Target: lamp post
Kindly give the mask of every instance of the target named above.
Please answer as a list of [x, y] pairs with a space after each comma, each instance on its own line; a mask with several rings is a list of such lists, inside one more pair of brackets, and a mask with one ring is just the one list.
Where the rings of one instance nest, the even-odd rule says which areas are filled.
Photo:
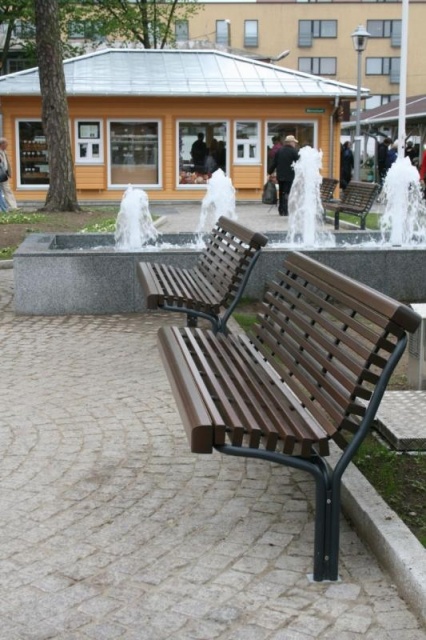
[[357, 58], [357, 95], [356, 118], [355, 144], [354, 165], [354, 179], [359, 181], [360, 175], [360, 146], [361, 142], [360, 129], [361, 92], [361, 67], [362, 53], [366, 48], [370, 35], [366, 30], [364, 26], [360, 25], [351, 35], [353, 42], [354, 48], [358, 55]]

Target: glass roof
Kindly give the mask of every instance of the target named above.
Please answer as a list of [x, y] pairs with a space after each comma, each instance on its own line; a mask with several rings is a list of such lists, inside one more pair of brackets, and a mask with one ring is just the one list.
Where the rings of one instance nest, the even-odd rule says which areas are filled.
[[[356, 98], [356, 87], [325, 78], [300, 72], [215, 50], [177, 50], [106, 49], [64, 61], [67, 95], [103, 95], [220, 96], [256, 97], [292, 96], [334, 96]], [[34, 68], [0, 77], [0, 95], [40, 95], [38, 69]]]

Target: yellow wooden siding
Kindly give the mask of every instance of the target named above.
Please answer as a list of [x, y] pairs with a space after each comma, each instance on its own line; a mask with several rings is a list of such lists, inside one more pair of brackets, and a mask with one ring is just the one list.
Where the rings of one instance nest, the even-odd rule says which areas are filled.
[[[103, 121], [103, 165], [75, 165], [75, 174], [78, 193], [86, 200], [92, 193], [97, 200], [116, 201], [121, 198], [122, 190], [115, 188], [108, 189], [108, 160], [108, 120], [152, 120], [161, 122], [161, 164], [160, 187], [147, 189], [150, 200], [188, 200], [199, 201], [205, 193], [205, 185], [201, 188], [179, 187], [177, 165], [177, 125], [179, 121], [226, 121], [228, 125], [227, 171], [237, 191], [237, 198], [258, 200], [266, 177], [266, 157], [265, 130], [267, 121], [317, 122], [317, 143], [323, 154], [323, 176], [330, 176], [330, 161], [333, 156], [333, 175], [338, 178], [340, 158], [340, 127], [334, 123], [333, 150], [329, 150], [331, 116], [334, 106], [330, 98], [301, 99], [273, 98], [155, 98], [69, 97], [69, 111], [72, 151], [75, 152], [75, 121], [82, 119], [99, 119]], [[44, 200], [47, 192], [43, 189], [16, 189], [15, 179], [17, 174], [15, 141], [16, 119], [41, 119], [41, 103], [39, 98], [15, 97], [3, 96], [1, 107], [3, 115], [3, 133], [9, 140], [9, 153], [14, 171], [12, 182], [18, 201]], [[234, 164], [233, 141], [235, 122], [240, 120], [252, 120], [260, 122], [260, 144], [262, 165], [248, 165]], [[324, 113], [306, 113], [306, 107], [324, 109]]]

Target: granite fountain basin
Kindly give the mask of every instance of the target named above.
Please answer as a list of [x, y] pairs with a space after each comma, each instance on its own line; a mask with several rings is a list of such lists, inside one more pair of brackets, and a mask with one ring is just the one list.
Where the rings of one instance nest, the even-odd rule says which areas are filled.
[[[113, 234], [52, 234], [30, 234], [14, 254], [15, 310], [18, 314], [41, 315], [104, 314], [142, 312], [147, 308], [136, 276], [136, 264], [140, 261], [158, 261], [190, 269], [196, 262], [201, 250], [196, 248], [198, 235], [185, 233], [162, 235], [160, 242], [136, 251], [116, 251]], [[266, 282], [273, 277], [290, 251], [297, 250], [306, 253], [321, 262], [401, 301], [426, 302], [426, 246], [401, 247], [379, 246], [379, 235], [349, 232], [336, 234], [336, 248], [309, 248], [285, 244], [286, 236], [279, 232], [268, 232], [269, 245], [263, 250], [252, 274], [245, 293], [247, 297], [261, 300]]]

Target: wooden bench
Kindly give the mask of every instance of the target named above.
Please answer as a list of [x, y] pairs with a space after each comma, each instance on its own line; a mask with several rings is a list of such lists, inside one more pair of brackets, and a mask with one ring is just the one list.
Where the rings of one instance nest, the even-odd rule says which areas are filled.
[[342, 194], [341, 199], [337, 200], [332, 200], [325, 203], [325, 208], [329, 211], [334, 211], [334, 228], [339, 230], [339, 217], [340, 213], [344, 213], [356, 216], [360, 219], [360, 228], [365, 231], [365, 222], [367, 215], [370, 211], [374, 202], [380, 191], [380, 185], [369, 182], [363, 182], [351, 180]]
[[334, 193], [336, 187], [338, 183], [338, 179], [330, 178], [323, 177], [320, 186], [320, 196], [322, 205], [324, 209], [325, 209], [328, 202], [332, 200]]
[[159, 309], [187, 313], [188, 326], [196, 326], [198, 317], [209, 319], [215, 332], [220, 331], [226, 332], [226, 323], [242, 296], [250, 274], [256, 262], [262, 247], [266, 245], [267, 239], [263, 234], [253, 231], [223, 216], [221, 216], [211, 233], [195, 267], [190, 270], [160, 263], [140, 262], [137, 266], [137, 273], [144, 292], [148, 309], [152, 310]]
[[[275, 281], [268, 286], [256, 324], [250, 334], [215, 334], [208, 330], [162, 326], [158, 335], [160, 350], [192, 452], [208, 454], [215, 449], [224, 454], [261, 459], [303, 470], [314, 476], [316, 487], [316, 504], [313, 578], [317, 581], [338, 579], [340, 492], [342, 475], [370, 429], [388, 381], [406, 346], [407, 332], [415, 332], [421, 319], [412, 309], [295, 251], [289, 255]], [[343, 450], [333, 471], [326, 463], [331, 439]]]

